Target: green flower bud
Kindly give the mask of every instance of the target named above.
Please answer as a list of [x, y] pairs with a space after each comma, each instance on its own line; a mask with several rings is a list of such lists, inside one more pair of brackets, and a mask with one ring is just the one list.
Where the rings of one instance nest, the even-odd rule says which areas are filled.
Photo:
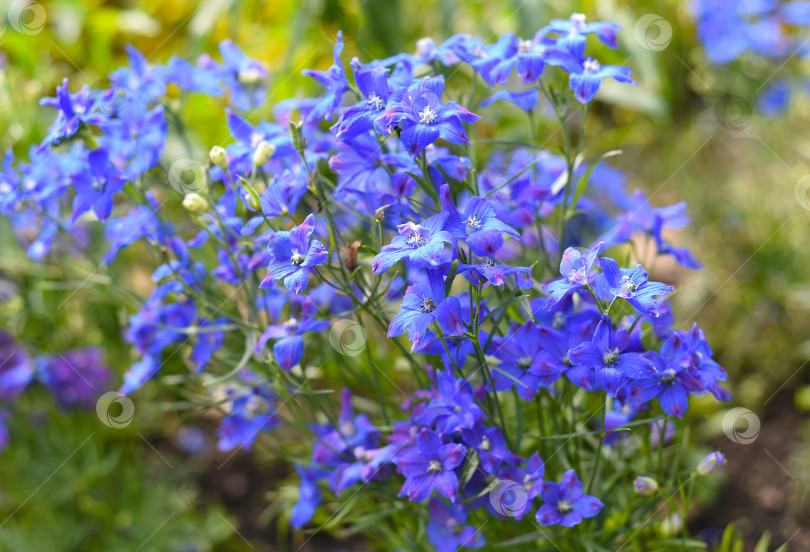
[[709, 476], [720, 470], [725, 465], [725, 456], [717, 450], [705, 456], [698, 465], [696, 469], [697, 474], [703, 476]]
[[290, 121], [289, 126], [291, 137], [292, 144], [295, 149], [299, 152], [303, 152], [305, 148], [304, 140], [302, 132], [302, 122], [297, 122]]
[[261, 141], [258, 145], [254, 153], [253, 160], [253, 165], [256, 167], [262, 166], [270, 160], [274, 154], [276, 149], [275, 146], [265, 141]]
[[659, 487], [656, 480], [647, 476], [638, 476], [635, 480], [633, 486], [635, 493], [641, 496], [651, 496], [655, 494]]
[[209, 153], [209, 157], [212, 164], [224, 170], [228, 168], [229, 163], [225, 149], [219, 146], [215, 146], [211, 148]]
[[186, 194], [182, 202], [183, 207], [187, 210], [193, 213], [201, 213], [207, 211], [209, 207], [208, 203], [202, 196], [195, 192]]

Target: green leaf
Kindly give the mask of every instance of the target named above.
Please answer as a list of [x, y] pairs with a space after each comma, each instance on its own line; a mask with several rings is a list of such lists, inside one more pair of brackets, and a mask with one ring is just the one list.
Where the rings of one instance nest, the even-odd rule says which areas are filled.
[[569, 205], [576, 206], [579, 198], [583, 195], [587, 186], [588, 179], [595, 168], [600, 162], [607, 158], [621, 154], [622, 150], [611, 150], [595, 157], [590, 163], [588, 168], [584, 174], [580, 179], [575, 190], [574, 195]]
[[457, 258], [451, 265], [447, 276], [445, 282], [445, 296], [449, 297], [452, 286], [455, 278], [458, 272], [459, 262]]
[[438, 204], [440, 203], [438, 195], [435, 189], [426, 181], [422, 178], [411, 172], [405, 171], [406, 174], [412, 177], [427, 194]]

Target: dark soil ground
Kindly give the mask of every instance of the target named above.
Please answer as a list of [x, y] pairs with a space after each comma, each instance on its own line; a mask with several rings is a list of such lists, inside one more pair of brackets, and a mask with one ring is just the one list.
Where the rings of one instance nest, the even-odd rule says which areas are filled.
[[689, 524], [693, 531], [715, 527], [722, 528], [731, 521], [744, 536], [747, 551], [752, 550], [757, 541], [766, 530], [772, 534], [770, 551], [787, 542], [791, 552], [810, 552], [810, 495], [803, 495], [800, 474], [796, 468], [795, 456], [800, 444], [798, 433], [806, 419], [796, 412], [793, 406], [792, 391], [782, 391], [770, 400], [757, 438], [752, 444], [739, 444], [723, 437], [712, 443], [724, 452], [727, 458], [726, 481], [714, 505], [703, 509]]

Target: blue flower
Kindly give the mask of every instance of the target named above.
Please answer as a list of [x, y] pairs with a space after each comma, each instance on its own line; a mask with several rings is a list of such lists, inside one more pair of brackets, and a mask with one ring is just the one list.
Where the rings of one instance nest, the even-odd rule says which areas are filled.
[[437, 372], [436, 377], [438, 392], [438, 397], [430, 401], [418, 418], [418, 423], [427, 426], [433, 425], [440, 434], [451, 434], [458, 430], [471, 428], [482, 418], [483, 413], [476, 403], [471, 384], [467, 380], [455, 378], [451, 372], [447, 370]]
[[487, 428], [481, 423], [475, 423], [471, 429], [464, 428], [461, 432], [464, 441], [468, 446], [477, 450], [480, 458], [480, 464], [486, 473], [494, 474], [499, 466], [504, 462], [511, 464], [515, 464], [521, 461], [521, 458], [515, 454], [506, 446], [505, 439], [499, 428], [495, 427]]
[[108, 390], [113, 378], [113, 373], [104, 363], [102, 358], [103, 352], [99, 347], [87, 347], [80, 349], [63, 350], [57, 354], [40, 356], [36, 359], [37, 377], [50, 389], [58, 404], [64, 408], [76, 405], [86, 408], [94, 408], [98, 398], [104, 391]]
[[568, 358], [574, 367], [567, 372], [569, 379], [576, 384], [591, 389], [594, 380], [613, 398], [625, 382], [625, 373], [632, 372], [642, 369], [648, 364], [646, 360], [641, 354], [625, 352], [629, 345], [629, 339], [626, 331], [622, 329], [614, 332], [610, 318], [604, 315], [596, 328], [592, 341], [583, 343], [569, 351]]
[[409, 340], [412, 344], [411, 353], [419, 347], [424, 337], [428, 326], [432, 321], [437, 321], [446, 335], [461, 335], [464, 331], [460, 303], [457, 297], [445, 297], [445, 286], [441, 273], [436, 270], [428, 270], [429, 283], [419, 283], [409, 286], [404, 297], [399, 311], [391, 321], [388, 331], [388, 337], [393, 337], [401, 335], [407, 331]]
[[333, 53], [334, 63], [327, 71], [305, 70], [301, 74], [311, 77], [323, 85], [326, 90], [326, 94], [312, 109], [305, 119], [312, 123], [317, 122], [323, 119], [331, 122], [333, 114], [339, 107], [344, 93], [349, 87], [340, 57], [344, 47], [342, 31], [338, 31], [336, 42]]
[[479, 256], [492, 258], [503, 244], [503, 232], [522, 242], [519, 232], [499, 219], [493, 207], [485, 199], [478, 197], [472, 197], [466, 204], [462, 213], [458, 211], [450, 195], [448, 185], [443, 185], [440, 191], [442, 206], [442, 211], [448, 213], [448, 221], [446, 227], [454, 236], [463, 237], [472, 252]]
[[33, 379], [35, 369], [34, 364], [26, 351], [5, 332], [0, 331], [0, 358], [4, 359], [0, 367], [0, 399], [11, 401], [18, 397]]
[[583, 252], [571, 247], [567, 248], [563, 254], [560, 266], [560, 273], [563, 277], [543, 285], [543, 291], [551, 294], [545, 305], [546, 310], [551, 310], [573, 291], [582, 289], [586, 286], [593, 284], [599, 274], [595, 267], [596, 260], [603, 243], [599, 242]]
[[464, 525], [467, 521], [467, 510], [461, 505], [444, 504], [439, 498], [432, 498], [429, 505], [430, 521], [427, 525], [426, 530], [428, 539], [437, 551], [456, 551], [462, 548], [478, 549], [484, 546], [485, 541], [478, 528], [470, 525]]
[[72, 219], [74, 221], [85, 212], [92, 209], [100, 219], [107, 219], [112, 212], [114, 201], [114, 196], [124, 188], [124, 181], [117, 169], [111, 164], [107, 151], [101, 148], [89, 152], [87, 159], [87, 166], [85, 170], [75, 175], [74, 183], [76, 192], [73, 202]]
[[328, 252], [322, 243], [317, 240], [311, 240], [311, 236], [314, 230], [314, 217], [311, 213], [301, 225], [293, 227], [290, 231], [284, 231], [274, 232], [269, 239], [268, 249], [270, 256], [267, 275], [259, 287], [267, 288], [274, 282], [283, 278], [285, 287], [289, 290], [299, 293], [307, 287], [311, 268], [328, 260]]
[[294, 528], [299, 528], [305, 525], [312, 517], [315, 511], [322, 501], [322, 494], [316, 483], [319, 476], [322, 476], [321, 470], [303, 468], [303, 467], [296, 463], [295, 468], [301, 480], [299, 488], [299, 498], [291, 513], [290, 520], [290, 525]]
[[670, 293], [674, 288], [669, 285], [658, 282], [649, 281], [646, 272], [639, 263], [632, 269], [619, 269], [618, 265], [613, 259], [603, 258], [600, 263], [603, 273], [602, 278], [598, 279], [596, 284], [597, 296], [606, 295], [611, 299], [618, 298], [626, 300], [638, 311], [649, 316], [656, 317], [660, 314], [659, 304], [656, 297]]
[[586, 35], [595, 34], [604, 44], [613, 49], [618, 49], [616, 31], [620, 30], [621, 26], [613, 22], [605, 21], [587, 23], [585, 14], [573, 13], [568, 20], [553, 19], [548, 26], [548, 31], [562, 35], [557, 41], [557, 46], [567, 50], [577, 57], [583, 57], [586, 41]]
[[540, 29], [531, 40], [524, 40], [511, 33], [502, 34], [496, 43], [483, 48], [482, 57], [490, 61], [479, 64], [477, 68], [486, 82], [491, 86], [506, 83], [514, 68], [525, 83], [532, 83], [540, 77], [544, 68], [547, 49], [555, 43], [546, 37], [547, 29]]
[[702, 391], [703, 387], [701, 380], [683, 366], [677, 363], [677, 357], [666, 359], [660, 355], [653, 352], [646, 352], [643, 357], [649, 362], [624, 366], [625, 375], [630, 378], [639, 381], [633, 385], [629, 402], [633, 404], [645, 403], [653, 398], [657, 398], [662, 410], [669, 415], [681, 418], [688, 407], [688, 393]]
[[531, 276], [531, 270], [527, 267], [513, 267], [508, 265], [498, 264], [491, 258], [487, 258], [483, 264], [470, 265], [459, 263], [458, 272], [463, 274], [467, 280], [477, 286], [483, 284], [484, 289], [490, 285], [499, 286], [502, 290], [508, 276], [513, 276], [517, 287], [523, 289], [530, 289], [534, 286]]
[[429, 267], [438, 267], [451, 261], [449, 252], [445, 251], [445, 244], [456, 245], [456, 240], [452, 234], [444, 229], [448, 218], [448, 213], [443, 212], [432, 216], [419, 224], [409, 222], [402, 224], [397, 227], [399, 235], [394, 237], [390, 244], [382, 247], [380, 253], [375, 256], [372, 265], [374, 274], [384, 273], [401, 260], [408, 260], [416, 268]]
[[398, 496], [407, 496], [412, 501], [424, 501], [436, 490], [451, 501], [455, 502], [458, 485], [458, 478], [454, 470], [464, 459], [466, 448], [460, 444], [444, 444], [436, 433], [429, 429], [423, 429], [419, 434], [416, 441], [416, 447], [408, 449], [397, 456], [395, 462], [405, 476], [406, 480]]
[[498, 470], [497, 477], [501, 484], [493, 492], [499, 499], [496, 505], [491, 500], [487, 506], [489, 511], [498, 517], [504, 518], [507, 514], [519, 521], [531, 509], [533, 499], [541, 494], [545, 469], [545, 464], [536, 451], [529, 459], [524, 467], [514, 466], [506, 466]]
[[218, 448], [223, 451], [239, 448], [249, 449], [260, 432], [266, 432], [280, 425], [281, 421], [276, 417], [275, 396], [272, 390], [263, 378], [248, 370], [243, 370], [240, 374], [239, 383], [226, 387], [224, 391], [225, 399], [222, 404], [227, 413], [223, 419], [218, 430]]
[[604, 504], [597, 498], [589, 495], [583, 495], [582, 485], [575, 471], [571, 469], [564, 474], [560, 483], [548, 482], [543, 482], [541, 493], [544, 501], [535, 518], [542, 526], [559, 525], [570, 527], [577, 525], [584, 519], [593, 517], [599, 513]]
[[380, 66], [365, 66], [355, 57], [351, 62], [354, 73], [356, 83], [363, 97], [360, 102], [343, 110], [339, 120], [332, 129], [338, 139], [345, 140], [353, 138], [376, 126], [378, 121], [384, 113], [389, 98], [388, 69]]
[[405, 90], [395, 92], [392, 96], [385, 113], [379, 121], [379, 125], [389, 132], [398, 125], [401, 131], [400, 138], [410, 153], [416, 158], [426, 147], [440, 138], [455, 144], [469, 143], [469, 138], [460, 122], [473, 123], [481, 118], [454, 102], [442, 103], [441, 99], [445, 84], [443, 75], [415, 81]]
[[57, 145], [77, 132], [82, 125], [86, 124], [97, 125], [106, 120], [105, 115], [97, 110], [98, 91], [91, 91], [86, 85], [78, 93], [72, 94], [69, 91], [68, 79], [66, 77], [61, 85], [57, 86], [56, 97], [47, 97], [40, 100], [40, 105], [52, 107], [58, 110], [57, 116], [40, 148], [40, 150], [52, 145]]
[[268, 76], [267, 71], [261, 63], [247, 57], [231, 40], [225, 40], [218, 44], [223, 61], [223, 66], [218, 68], [218, 73], [230, 92], [230, 102], [238, 109], [244, 111], [258, 107], [263, 103], [267, 93], [266, 87]]
[[493, 377], [496, 391], [502, 391], [515, 386], [519, 394], [526, 400], [531, 400], [539, 386], [546, 387], [558, 379], [563, 371], [558, 364], [541, 351], [540, 331], [530, 320], [508, 336], [493, 339], [495, 347], [494, 354], [501, 362], [493, 371]]
[[582, 103], [587, 103], [591, 101], [599, 89], [603, 79], [610, 77], [618, 82], [636, 84], [631, 77], [631, 69], [628, 67], [612, 65], [602, 65], [596, 60], [590, 57], [582, 59], [565, 50], [550, 51], [546, 61], [552, 65], [559, 66], [569, 73], [569, 86], [575, 93], [575, 97]]
[[255, 348], [256, 352], [261, 352], [269, 339], [279, 339], [273, 345], [273, 354], [276, 361], [283, 369], [288, 371], [300, 362], [303, 356], [303, 334], [311, 332], [321, 332], [330, 327], [330, 320], [318, 320], [313, 317], [317, 310], [314, 304], [308, 299], [303, 300], [299, 317], [293, 317], [281, 324], [270, 324], [261, 335]]
[[521, 92], [512, 92], [502, 89], [497, 91], [489, 97], [481, 101], [480, 106], [485, 107], [497, 101], [506, 101], [515, 105], [524, 111], [529, 112], [534, 110], [539, 99], [539, 91], [535, 89], [531, 89]]

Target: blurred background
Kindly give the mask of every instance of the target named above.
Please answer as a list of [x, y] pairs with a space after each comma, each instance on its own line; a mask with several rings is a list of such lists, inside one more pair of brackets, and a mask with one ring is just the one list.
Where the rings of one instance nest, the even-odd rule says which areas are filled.
[[[200, 2], [176, 0], [0, 2], [0, 148], [25, 159], [30, 144], [41, 141], [54, 115], [37, 104], [67, 76], [73, 90], [84, 84], [99, 88], [113, 69], [126, 64], [125, 44], [135, 45], [151, 63], [165, 63], [173, 54], [192, 60], [203, 54], [218, 57], [217, 43], [229, 37], [250, 57], [262, 61], [272, 73], [270, 99], [252, 120], [271, 120], [273, 101], [321, 93], [318, 84], [300, 75], [303, 68], [327, 69], [338, 29], [347, 43], [342, 60], [379, 58], [416, 48], [416, 40], [429, 35], [438, 42], [461, 31], [491, 42], [507, 31], [528, 38], [551, 19], [583, 11], [589, 20], [608, 19], [622, 24], [621, 53], [607, 52], [610, 62], [632, 66], [638, 88], [603, 86], [589, 124], [586, 148], [592, 153], [622, 147], [610, 163], [625, 172], [629, 189], [642, 188], [656, 207], [686, 200], [692, 223], [673, 238], [693, 251], [705, 269], [691, 272], [673, 265], [656, 267], [681, 289], [674, 300], [677, 328], [686, 329], [697, 320], [715, 349], [715, 357], [728, 371], [733, 400], [731, 405], [699, 404], [692, 413], [695, 432], [706, 449], [720, 448], [728, 458], [727, 470], [689, 526], [721, 529], [731, 522], [752, 543], [766, 530], [796, 550], [810, 550], [810, 425], [810, 383], [806, 366], [810, 353], [810, 255], [806, 255], [810, 212], [810, 141], [807, 136], [810, 108], [805, 92], [810, 71], [801, 51], [777, 60], [748, 54], [723, 65], [713, 64], [696, 37], [694, 10], [688, 1], [600, 1], [284, 0], [212, 0]], [[147, 386], [136, 395], [133, 423], [119, 430], [99, 425], [95, 413], [59, 409], [44, 393], [26, 394], [6, 416], [11, 445], [0, 454], [0, 550], [83, 550], [123, 550], [149, 536], [141, 550], [283, 550], [289, 538], [285, 524], [276, 523], [277, 495], [295, 492], [283, 483], [290, 468], [266, 440], [219, 471], [221, 459], [198, 453], [213, 450], [210, 426], [181, 407], [183, 397]], [[132, 362], [121, 336], [122, 306], [133, 299], [108, 296], [104, 278], [116, 278], [142, 297], [150, 290], [152, 265], [139, 266], [136, 250], [127, 251], [126, 273], [92, 275], [91, 284], [77, 291], [64, 287], [89, 275], [72, 266], [31, 264], [4, 221], [0, 221], [0, 287], [6, 279], [19, 286], [17, 297], [0, 306], [0, 327], [44, 349], [97, 344], [106, 350], [106, 362], [120, 375]], [[193, 152], [202, 160], [211, 146], [229, 139], [221, 104], [201, 96], [178, 108], [177, 117], [190, 122]], [[327, 530], [304, 547], [314, 550], [351, 548]], [[732, 406], [745, 422], [739, 432], [723, 421]], [[789, 102], [784, 100], [783, 82], [789, 84]]]

